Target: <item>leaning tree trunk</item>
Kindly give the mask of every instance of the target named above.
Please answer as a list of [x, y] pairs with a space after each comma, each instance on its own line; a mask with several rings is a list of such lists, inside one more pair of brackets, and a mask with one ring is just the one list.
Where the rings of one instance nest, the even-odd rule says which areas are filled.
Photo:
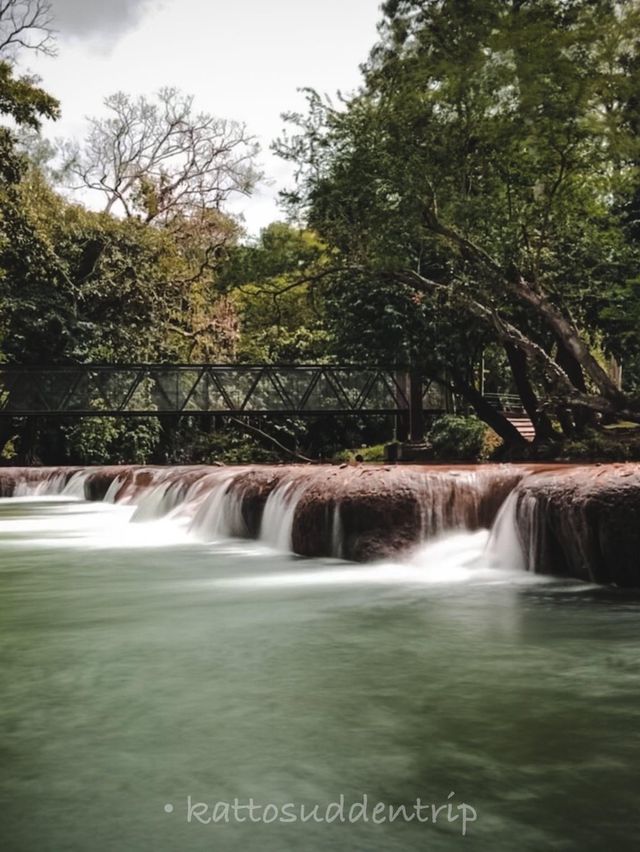
[[575, 387], [581, 392], [585, 392], [584, 375], [588, 376], [602, 395], [613, 402], [621, 405], [626, 403], [624, 396], [616, 384], [596, 359], [572, 322], [550, 303], [547, 296], [538, 288], [536, 288], [519, 276], [515, 288], [516, 294], [536, 311], [555, 334], [560, 349], [564, 349], [566, 356], [570, 357], [580, 372], [583, 387], [580, 387], [570, 378]]
[[[573, 354], [568, 350], [563, 340], [558, 337], [557, 346], [556, 361], [568, 376], [574, 386], [582, 393], [587, 393], [587, 388], [583, 370], [580, 364]], [[580, 434], [584, 431], [585, 427], [593, 423], [594, 419], [594, 413], [582, 407], [576, 406], [573, 410], [573, 419], [576, 433]]]
[[552, 332], [578, 364], [584, 373], [592, 382], [603, 400], [607, 400], [614, 408], [622, 410], [628, 407], [629, 402], [613, 380], [597, 361], [586, 342], [582, 338], [574, 323], [553, 304], [538, 282], [530, 281], [516, 268], [506, 268], [492, 257], [487, 251], [459, 232], [440, 221], [434, 204], [430, 201], [423, 210], [425, 223], [429, 229], [456, 245], [464, 258], [477, 262], [490, 271], [495, 278], [504, 282], [514, 296], [521, 302], [530, 307]]
[[521, 349], [506, 340], [503, 345], [508, 359], [516, 388], [525, 410], [534, 426], [536, 440], [542, 441], [552, 439], [555, 433], [550, 420], [546, 413], [540, 410], [537, 397], [529, 379], [528, 370], [528, 363], [526, 355]]
[[452, 378], [456, 389], [473, 407], [479, 418], [492, 428], [503, 440], [507, 449], [523, 449], [527, 444], [526, 440], [509, 420], [489, 403], [479, 391], [459, 374], [454, 374]]

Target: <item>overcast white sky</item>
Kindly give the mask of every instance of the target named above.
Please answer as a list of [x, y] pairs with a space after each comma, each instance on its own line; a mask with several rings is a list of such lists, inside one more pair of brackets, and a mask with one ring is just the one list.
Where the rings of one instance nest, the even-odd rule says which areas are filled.
[[288, 183], [288, 167], [269, 152], [269, 144], [282, 130], [281, 112], [302, 107], [302, 100], [296, 89], [306, 85], [331, 94], [339, 89], [346, 93], [357, 87], [360, 79], [358, 67], [375, 41], [380, 0], [52, 0], [58, 31], [58, 57], [29, 58], [29, 67], [43, 78], [44, 87], [61, 100], [63, 119], [46, 127], [47, 136], [83, 136], [84, 116], [99, 114], [103, 98], [117, 90], [148, 95], [164, 85], [176, 86], [196, 96], [196, 106], [203, 111], [245, 122], [262, 143], [261, 164], [274, 185], [260, 187], [252, 199], [240, 203], [249, 233], [282, 216], [276, 205], [277, 191]]

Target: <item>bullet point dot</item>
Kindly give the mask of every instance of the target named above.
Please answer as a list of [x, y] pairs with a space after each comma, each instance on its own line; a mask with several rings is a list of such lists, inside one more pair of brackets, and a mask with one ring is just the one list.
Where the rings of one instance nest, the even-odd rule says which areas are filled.
[[168, 803], [164, 805], [164, 811], [168, 814], [172, 813], [174, 811], [174, 807], [172, 803]]

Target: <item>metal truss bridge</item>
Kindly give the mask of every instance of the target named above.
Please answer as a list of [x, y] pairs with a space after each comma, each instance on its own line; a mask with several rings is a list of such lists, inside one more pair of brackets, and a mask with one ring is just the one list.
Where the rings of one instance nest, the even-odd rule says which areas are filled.
[[191, 415], [210, 413], [225, 415], [288, 415], [292, 416], [374, 414], [404, 414], [421, 417], [424, 412], [448, 410], [448, 396], [445, 387], [394, 367], [327, 365], [175, 365], [156, 364], [116, 366], [91, 365], [44, 367], [0, 365], [0, 416], [147, 416], [164, 414]]

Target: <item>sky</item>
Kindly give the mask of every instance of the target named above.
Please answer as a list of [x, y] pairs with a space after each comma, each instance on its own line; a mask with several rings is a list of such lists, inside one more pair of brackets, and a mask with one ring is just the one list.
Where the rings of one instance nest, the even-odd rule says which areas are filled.
[[291, 184], [291, 168], [269, 152], [269, 145], [283, 131], [282, 112], [303, 107], [304, 101], [297, 89], [307, 85], [329, 94], [352, 92], [360, 82], [359, 66], [375, 42], [380, 0], [52, 0], [59, 54], [54, 58], [28, 56], [29, 68], [41, 77], [45, 89], [62, 101], [62, 119], [45, 127], [47, 137], [82, 138], [86, 125], [85, 116], [101, 114], [103, 98], [116, 91], [150, 95], [163, 86], [175, 86], [194, 96], [197, 109], [244, 123], [262, 144], [260, 163], [268, 178], [249, 199], [240, 199], [232, 209], [244, 216], [248, 233], [255, 235], [264, 225], [285, 217], [277, 205], [277, 191]]

